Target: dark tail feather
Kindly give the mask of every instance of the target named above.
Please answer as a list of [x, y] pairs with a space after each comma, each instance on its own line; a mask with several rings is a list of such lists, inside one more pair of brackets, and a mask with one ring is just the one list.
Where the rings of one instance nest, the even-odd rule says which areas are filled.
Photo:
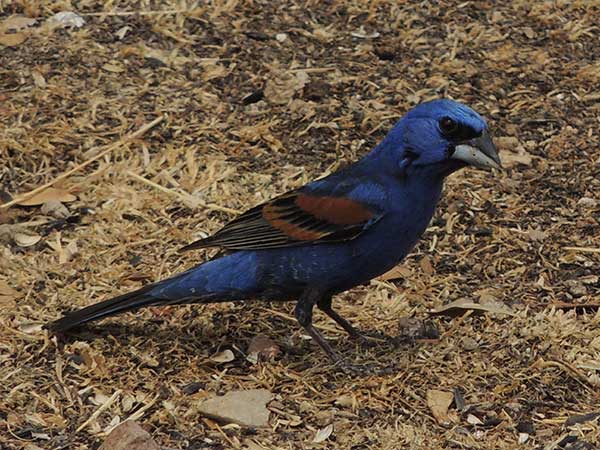
[[120, 296], [94, 304], [76, 311], [67, 314], [62, 318], [53, 322], [48, 323], [43, 327], [54, 332], [63, 332], [82, 324], [116, 314], [137, 309], [145, 306], [158, 305], [165, 301], [147, 294], [157, 285], [150, 284], [136, 291], [124, 294]]

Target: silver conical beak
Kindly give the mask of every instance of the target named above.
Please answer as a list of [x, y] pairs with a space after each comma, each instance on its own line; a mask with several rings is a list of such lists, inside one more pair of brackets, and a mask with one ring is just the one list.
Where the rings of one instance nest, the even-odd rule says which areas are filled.
[[491, 168], [500, 169], [502, 168], [500, 159], [496, 148], [486, 129], [482, 134], [478, 137], [462, 143], [455, 147], [455, 151], [451, 157], [452, 159], [456, 159], [464, 162], [470, 165], [480, 168]]

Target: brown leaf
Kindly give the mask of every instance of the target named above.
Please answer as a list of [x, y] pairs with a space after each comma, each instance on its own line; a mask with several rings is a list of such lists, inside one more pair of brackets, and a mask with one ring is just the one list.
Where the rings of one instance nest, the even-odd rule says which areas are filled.
[[498, 302], [491, 302], [484, 304], [476, 303], [463, 298], [450, 303], [430, 312], [430, 315], [442, 315], [451, 317], [455, 317], [463, 314], [469, 311], [473, 311], [477, 313], [482, 313], [487, 312], [491, 313], [509, 315], [513, 316], [516, 315], [508, 306]]
[[235, 359], [235, 355], [234, 354], [231, 350], [228, 349], [214, 355], [209, 359], [212, 361], [218, 363], [224, 363], [233, 361]]
[[16, 299], [19, 293], [11, 287], [4, 281], [0, 280], [0, 305], [3, 309], [7, 309], [16, 306]]
[[443, 425], [449, 424], [451, 421], [448, 411], [455, 395], [451, 392], [438, 390], [428, 390], [426, 396], [428, 405], [433, 415], [438, 422]]
[[412, 271], [406, 267], [399, 265], [393, 268], [387, 272], [377, 278], [377, 280], [386, 281], [407, 278], [412, 275]]
[[57, 201], [62, 203], [66, 203], [75, 201], [78, 198], [64, 189], [50, 187], [45, 190], [37, 194], [32, 197], [22, 201], [18, 201], [17, 204], [23, 206], [38, 206], [50, 201]]
[[41, 236], [36, 234], [28, 234], [19, 232], [15, 232], [13, 236], [14, 242], [20, 247], [30, 247], [36, 244], [41, 240]]
[[21, 32], [9, 34], [0, 34], [0, 45], [11, 47], [17, 46], [21, 44], [27, 40], [29, 36], [29, 33]]
[[275, 77], [267, 81], [264, 91], [264, 95], [266, 100], [273, 104], [278, 104], [283, 105], [288, 103], [296, 93], [302, 90], [309, 80], [309, 75], [305, 72], [301, 71], [296, 73], [286, 72], [280, 72], [275, 75]]
[[280, 349], [277, 343], [267, 337], [258, 335], [253, 338], [247, 350], [247, 360], [254, 364], [255, 364], [259, 361], [264, 361], [272, 359], [278, 356], [280, 352]]
[[69, 217], [70, 213], [68, 209], [59, 201], [55, 200], [49, 200], [42, 205], [41, 212], [42, 214], [51, 216], [57, 218], [61, 219], [65, 219]]
[[20, 31], [34, 25], [38, 21], [35, 19], [23, 16], [15, 15], [8, 18], [1, 22], [0, 23], [0, 33], [4, 33], [8, 31]]
[[424, 273], [431, 276], [434, 272], [434, 270], [431, 263], [431, 259], [427, 256], [425, 256], [420, 260], [419, 264]]
[[122, 66], [115, 64], [107, 63], [102, 66], [102, 69], [108, 72], [115, 73], [121, 73], [125, 71], [125, 70]]
[[24, 322], [19, 325], [19, 329], [24, 333], [29, 334], [34, 334], [42, 331], [43, 327], [43, 323]]
[[11, 287], [4, 281], [0, 281], [0, 296], [15, 297], [18, 295], [18, 292]]

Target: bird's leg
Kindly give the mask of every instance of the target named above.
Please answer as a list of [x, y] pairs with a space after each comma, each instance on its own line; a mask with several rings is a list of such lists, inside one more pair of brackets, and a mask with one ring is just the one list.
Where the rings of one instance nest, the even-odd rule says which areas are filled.
[[332, 296], [323, 296], [317, 303], [318, 308], [332, 319], [348, 333], [352, 339], [359, 340], [363, 345], [370, 346], [374, 345], [374, 341], [381, 341], [388, 337], [384, 335], [369, 336], [363, 333], [357, 329], [332, 308]]
[[295, 316], [298, 322], [334, 363], [338, 363], [341, 359], [320, 333], [316, 330], [312, 324], [312, 313], [314, 305], [319, 302], [323, 295], [321, 291], [311, 288], [307, 288], [300, 297], [295, 308]]
[[317, 304], [321, 310], [323, 303], [329, 311], [330, 316], [350, 333], [350, 329], [360, 337], [360, 333], [355, 329], [344, 319], [331, 309], [331, 296], [326, 296], [322, 291], [312, 288], [307, 288], [300, 297], [295, 308], [295, 315], [299, 323], [328, 356], [332, 362], [348, 372], [358, 375], [367, 375], [372, 372], [371, 368], [367, 366], [355, 365], [342, 360], [320, 333], [316, 330], [312, 324], [312, 315], [313, 307]]
[[322, 311], [332, 319], [339, 325], [349, 334], [352, 339], [360, 339], [364, 337], [362, 333], [353, 326], [345, 319], [332, 309], [332, 295], [321, 297], [317, 304], [320, 310]]

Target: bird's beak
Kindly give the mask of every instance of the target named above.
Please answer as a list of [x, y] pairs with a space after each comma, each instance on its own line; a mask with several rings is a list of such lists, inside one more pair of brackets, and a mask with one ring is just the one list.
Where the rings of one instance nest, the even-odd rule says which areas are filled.
[[479, 137], [466, 141], [456, 146], [453, 154], [451, 158], [459, 160], [476, 167], [481, 168], [491, 168], [502, 169], [501, 162], [495, 146], [491, 138], [485, 129]]

